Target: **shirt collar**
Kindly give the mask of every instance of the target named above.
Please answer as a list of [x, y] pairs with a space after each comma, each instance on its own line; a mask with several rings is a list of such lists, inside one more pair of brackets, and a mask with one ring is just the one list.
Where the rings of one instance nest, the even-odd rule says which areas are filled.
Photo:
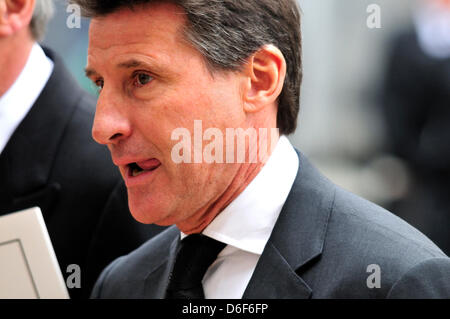
[[4, 95], [0, 97], [0, 153], [2, 152], [8, 141], [18, 126], [28, 113], [44, 88], [53, 70], [53, 63], [45, 54], [41, 47], [36, 42], [33, 46], [27, 61], [23, 69], [17, 79]]
[[[240, 195], [231, 203], [208, 225], [202, 234], [242, 250], [261, 255], [283, 206], [291, 189], [298, 171], [299, 160], [296, 152], [286, 136], [281, 136], [273, 152], [266, 163], [258, 174]], [[187, 236], [182, 233], [181, 239]]]

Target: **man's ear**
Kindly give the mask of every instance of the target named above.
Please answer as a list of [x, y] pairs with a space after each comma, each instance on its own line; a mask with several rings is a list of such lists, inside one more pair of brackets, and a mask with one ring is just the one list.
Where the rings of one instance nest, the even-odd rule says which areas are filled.
[[281, 93], [286, 75], [286, 62], [282, 53], [278, 48], [272, 45], [266, 45], [250, 57], [245, 68], [245, 81], [243, 95], [244, 107], [244, 111], [250, 113], [257, 112], [266, 106], [274, 103]]
[[4, 0], [0, 2], [0, 36], [8, 36], [12, 35], [20, 30], [24, 28], [28, 28], [32, 17], [35, 5], [35, 0]]

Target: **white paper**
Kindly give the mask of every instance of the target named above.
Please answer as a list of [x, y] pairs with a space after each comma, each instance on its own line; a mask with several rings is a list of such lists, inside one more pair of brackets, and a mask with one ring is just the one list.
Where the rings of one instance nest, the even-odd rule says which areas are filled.
[[10, 214], [0, 217], [0, 299], [68, 299], [69, 297], [66, 286], [53, 249], [40, 209], [36, 207], [19, 212]]

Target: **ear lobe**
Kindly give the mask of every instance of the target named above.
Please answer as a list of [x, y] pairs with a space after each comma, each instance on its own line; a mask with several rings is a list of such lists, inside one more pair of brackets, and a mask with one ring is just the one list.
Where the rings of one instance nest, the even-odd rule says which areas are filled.
[[247, 80], [244, 100], [245, 102], [245, 112], [256, 112], [276, 101], [282, 90], [286, 73], [286, 63], [283, 55], [280, 50], [272, 45], [267, 45], [250, 57], [249, 62], [246, 68], [247, 76]]
[[7, 23], [1, 23], [0, 21], [0, 36], [8, 36], [12, 35], [16, 32], [22, 28], [23, 24], [19, 17], [16, 15], [8, 17]]
[[13, 34], [23, 28], [29, 25], [32, 17], [35, 5], [35, 0], [7, 0], [3, 1], [0, 1], [0, 36], [8, 36]]
[[4, 37], [9, 36], [13, 34], [13, 30], [10, 25], [4, 25], [0, 23], [0, 37]]

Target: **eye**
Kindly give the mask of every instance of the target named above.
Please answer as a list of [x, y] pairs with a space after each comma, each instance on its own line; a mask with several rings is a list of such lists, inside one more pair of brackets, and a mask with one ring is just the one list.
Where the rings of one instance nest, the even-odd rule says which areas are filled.
[[146, 73], [137, 73], [135, 76], [135, 82], [134, 84], [139, 87], [145, 86], [153, 80], [153, 77]]
[[97, 79], [99, 80], [95, 80], [94, 83], [98, 91], [99, 91], [103, 88], [104, 84], [104, 80], [102, 79]]

